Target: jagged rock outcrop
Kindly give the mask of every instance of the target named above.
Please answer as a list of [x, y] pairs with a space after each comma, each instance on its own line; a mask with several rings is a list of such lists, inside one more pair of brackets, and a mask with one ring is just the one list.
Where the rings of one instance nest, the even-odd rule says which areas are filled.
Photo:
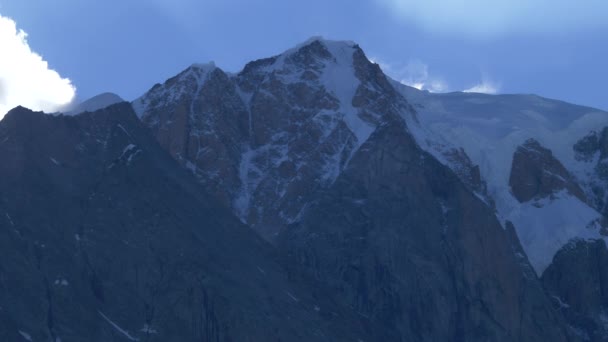
[[70, 116], [53, 116], [18, 108], [8, 113], [0, 123], [0, 228], [0, 340], [5, 341], [156, 341], [322, 341], [391, 340], [391, 332], [375, 328], [363, 317], [340, 305], [329, 290], [310, 280], [290, 282], [273, 248], [243, 224], [211, 196], [163, 150], [134, 114], [129, 104], [122, 103], [97, 112]]
[[608, 341], [608, 251], [604, 240], [574, 240], [560, 250], [556, 255], [553, 262], [542, 275], [542, 283], [553, 301], [555, 308], [563, 313], [567, 320], [573, 333], [585, 341]]
[[[579, 140], [573, 147], [576, 159], [584, 162], [589, 165], [588, 175], [589, 179], [588, 184], [588, 196], [591, 198], [594, 205], [605, 217], [608, 217], [608, 127], [604, 127], [601, 132], [592, 131], [586, 136]], [[608, 236], [608, 230], [604, 233]]]
[[521, 202], [527, 202], [533, 200], [538, 200], [555, 195], [560, 191], [564, 190], [580, 199], [583, 203], [587, 201], [584, 192], [576, 182], [574, 178], [554, 156], [551, 151], [541, 146], [539, 142], [533, 139], [529, 139], [522, 145], [518, 147], [514, 154], [509, 181], [512, 192], [516, 199]]

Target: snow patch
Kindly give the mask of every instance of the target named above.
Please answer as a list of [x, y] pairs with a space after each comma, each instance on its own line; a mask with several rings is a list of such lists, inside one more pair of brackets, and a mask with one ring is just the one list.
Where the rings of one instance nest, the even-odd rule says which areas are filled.
[[128, 339], [132, 341], [139, 341], [139, 339], [134, 337], [133, 336], [129, 334], [129, 332], [123, 329], [111, 320], [105, 315], [100, 311], [98, 311], [98, 312], [102, 318], [108, 322], [113, 328], [124, 336]]
[[54, 284], [58, 286], [68, 286], [69, 284], [69, 282], [65, 279], [59, 279], [55, 280]]
[[286, 293], [294, 302], [299, 302], [299, 299], [289, 292], [287, 290]]
[[343, 114], [342, 119], [350, 130], [355, 136], [357, 140], [357, 146], [353, 149], [353, 153], [366, 141], [376, 128], [376, 126], [362, 119], [359, 115], [359, 110], [352, 105], [353, 99], [359, 86], [361, 85], [361, 81], [356, 77], [353, 62], [354, 44], [350, 43], [331, 41], [323, 41], [324, 45], [334, 57], [335, 61], [327, 62], [321, 76], [321, 82], [327, 90], [337, 98], [340, 104], [340, 112]]
[[18, 331], [21, 336], [26, 340], [28, 341], [32, 341], [32, 338], [30, 334], [26, 332], [20, 330]]
[[14, 223], [11, 217], [8, 213], [5, 213], [6, 217], [8, 220], [10, 224], [10, 225], [14, 227]]
[[117, 124], [117, 128], [118, 126], [129, 138], [133, 138], [132, 137], [128, 131], [120, 124]]
[[602, 217], [595, 210], [567, 192], [563, 190], [552, 199], [546, 198], [542, 200], [525, 203], [509, 212], [506, 218], [514, 224], [520, 241], [529, 258], [530, 262], [539, 276], [540, 276], [551, 263], [555, 254], [570, 241], [577, 238], [590, 239], [598, 239], [602, 237], [597, 229], [591, 227], [590, 223]]
[[551, 297], [554, 299], [555, 299], [558, 304], [560, 308], [568, 308], [571, 306], [564, 302], [563, 302], [561, 298], [555, 295]]
[[140, 331], [146, 334], [158, 334], [157, 330], [153, 329], [152, 327], [147, 324], [144, 324], [144, 326]]

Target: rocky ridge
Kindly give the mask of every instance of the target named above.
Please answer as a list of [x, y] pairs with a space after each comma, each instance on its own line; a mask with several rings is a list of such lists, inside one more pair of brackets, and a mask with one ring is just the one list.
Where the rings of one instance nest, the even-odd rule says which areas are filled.
[[0, 241], [2, 253], [0, 264], [0, 340], [7, 341], [136, 341], [239, 341], [284, 340], [290, 341], [390, 340], [391, 332], [373, 328], [370, 322], [336, 301], [330, 291], [310, 280], [291, 281], [274, 249], [244, 225], [212, 197], [162, 149], [136, 116], [128, 103], [121, 103], [96, 112], [70, 116], [53, 116], [18, 108], [8, 113], [0, 123], [0, 184]]

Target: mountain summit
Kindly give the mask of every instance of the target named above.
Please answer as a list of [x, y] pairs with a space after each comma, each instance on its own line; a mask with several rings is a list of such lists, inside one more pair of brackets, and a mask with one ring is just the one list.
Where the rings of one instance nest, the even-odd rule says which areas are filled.
[[277, 56], [248, 63], [239, 74], [228, 74], [217, 68], [193, 66], [161, 85], [157, 85], [133, 103], [139, 116], [155, 133], [161, 143], [177, 160], [190, 169], [222, 202], [231, 207], [240, 218], [271, 240], [288, 224], [295, 221], [317, 190], [331, 185], [346, 166], [354, 154], [383, 120], [389, 116], [397, 116], [399, 110], [407, 111], [407, 104], [395, 91], [377, 65], [370, 63], [360, 48], [355, 43], [330, 41], [314, 38]]

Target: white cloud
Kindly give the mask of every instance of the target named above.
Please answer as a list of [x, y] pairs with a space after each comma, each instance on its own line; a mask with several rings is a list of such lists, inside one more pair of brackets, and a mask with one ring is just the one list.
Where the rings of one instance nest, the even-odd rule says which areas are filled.
[[487, 75], [483, 75], [480, 83], [473, 86], [467, 89], [463, 90], [463, 92], [473, 93], [496, 94], [500, 91], [500, 84], [497, 83], [491, 80]]
[[487, 36], [515, 32], [553, 33], [558, 32], [569, 32], [608, 27], [608, 23], [605, 19], [608, 15], [608, 1], [602, 0], [585, 0], [581, 1], [567, 0], [375, 0], [381, 4], [386, 6], [394, 13], [430, 31], [445, 33], [466, 34], [477, 36]]
[[499, 88], [494, 84], [490, 83], [486, 83], [482, 82], [482, 83], [476, 85], [468, 89], [464, 90], [462, 92], [473, 93], [497, 94], [499, 92]]
[[427, 90], [431, 92], [448, 92], [448, 84], [440, 77], [429, 72], [429, 68], [428, 65], [418, 60], [410, 60], [406, 65], [396, 65], [382, 62], [372, 58], [372, 62], [379, 64], [380, 66], [387, 75], [404, 84], [421, 90]]
[[[406, 64], [400, 65], [384, 62], [376, 58], [372, 58], [369, 60], [379, 65], [385, 74], [401, 83], [420, 90], [426, 90], [433, 93], [440, 93], [452, 91], [445, 80], [441, 77], [433, 73], [429, 72], [429, 66], [424, 62], [417, 60], [411, 60]], [[484, 72], [482, 72], [481, 82], [462, 91], [465, 92], [475, 93], [496, 94], [500, 91], [501, 85], [493, 80]]]
[[0, 15], [0, 119], [9, 110], [19, 105], [35, 110], [50, 112], [56, 111], [69, 104], [75, 98], [75, 88], [69, 79], [63, 78], [55, 71], [51, 69], [46, 61], [29, 47], [27, 40], [27, 34], [23, 31], [17, 29], [15, 22], [11, 19]]

